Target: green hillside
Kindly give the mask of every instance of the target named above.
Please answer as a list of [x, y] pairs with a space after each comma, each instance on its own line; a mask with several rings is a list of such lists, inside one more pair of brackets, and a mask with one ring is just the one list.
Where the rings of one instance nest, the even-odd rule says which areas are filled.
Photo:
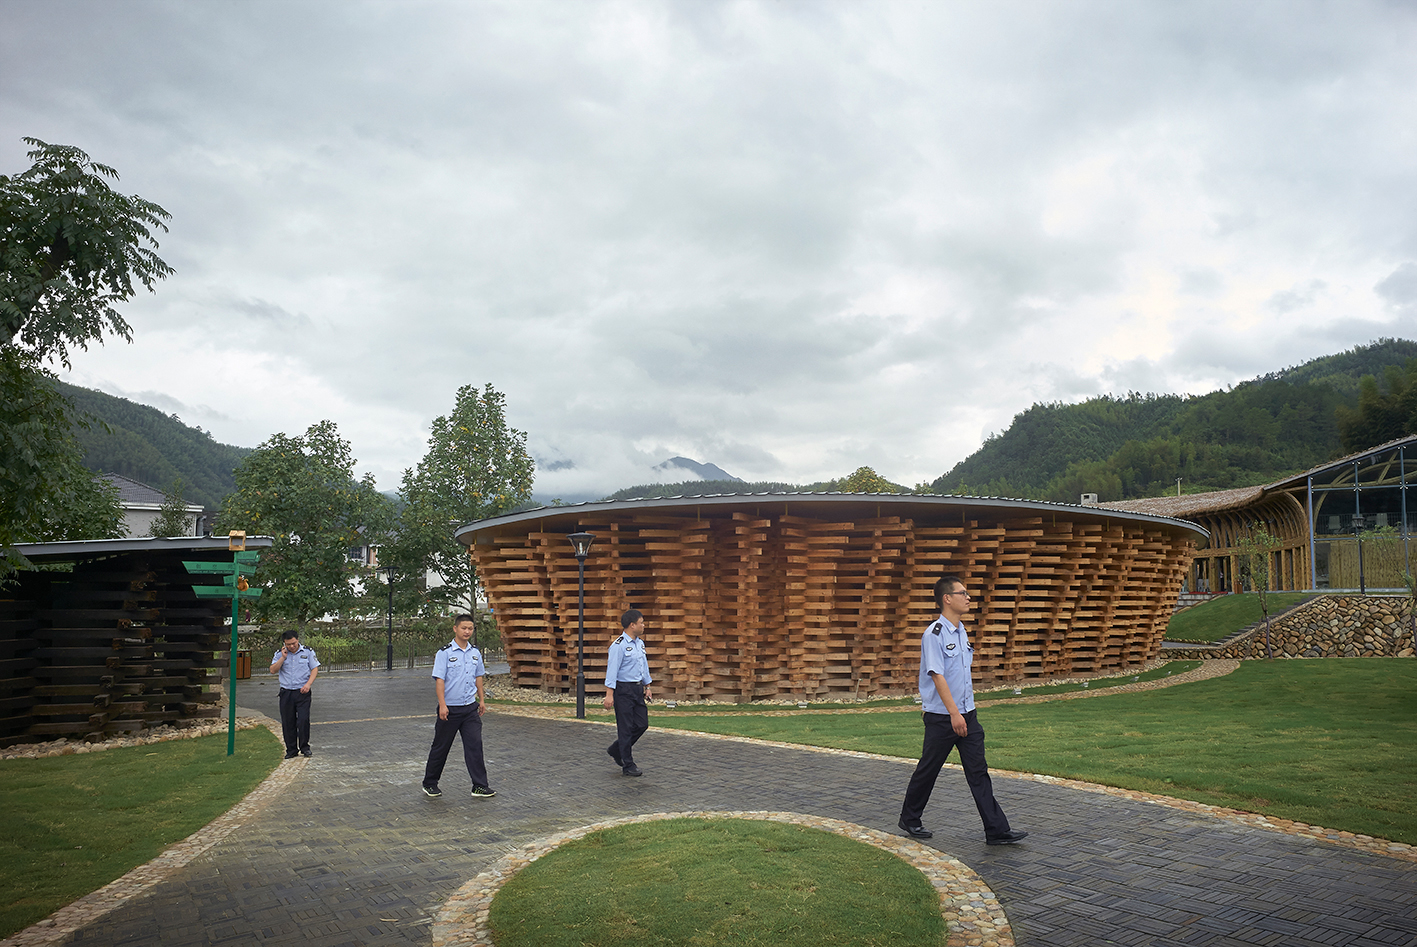
[[1076, 503], [1082, 492], [1098, 493], [1103, 501], [1158, 495], [1175, 490], [1178, 476], [1186, 493], [1261, 484], [1343, 455], [1336, 411], [1357, 405], [1360, 379], [1417, 357], [1417, 341], [1386, 339], [1263, 376], [1230, 389], [1193, 397], [1132, 393], [1124, 397], [1102, 396], [1077, 404], [1037, 404], [1015, 417], [1012, 426], [928, 486], [929, 492], [1008, 496]]
[[184, 483], [184, 500], [216, 508], [224, 497], [235, 489], [233, 470], [250, 449], [216, 443], [209, 434], [151, 407], [89, 389], [60, 383], [57, 387], [82, 412], [104, 423], [93, 423], [88, 429], [78, 428], [74, 431], [85, 451], [85, 466], [94, 471], [116, 473], [164, 490], [180, 475]]

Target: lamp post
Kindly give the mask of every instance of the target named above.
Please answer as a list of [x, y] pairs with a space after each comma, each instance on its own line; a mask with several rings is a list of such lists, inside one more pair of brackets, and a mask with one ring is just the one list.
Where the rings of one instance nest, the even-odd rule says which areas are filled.
[[393, 658], [392, 629], [394, 584], [395, 568], [391, 565], [379, 566], [377, 571], [384, 574], [388, 587], [387, 637], [386, 670], [391, 672], [393, 668]]
[[576, 532], [567, 536], [573, 548], [579, 567], [579, 608], [578, 631], [577, 688], [577, 704], [576, 717], [582, 720], [585, 716], [584, 642], [584, 584], [585, 562], [595, 538], [594, 534], [587, 532]]

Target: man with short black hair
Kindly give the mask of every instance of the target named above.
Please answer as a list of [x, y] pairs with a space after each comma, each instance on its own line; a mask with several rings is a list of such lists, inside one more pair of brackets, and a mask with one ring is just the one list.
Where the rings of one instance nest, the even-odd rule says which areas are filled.
[[313, 756], [309, 743], [310, 726], [311, 687], [318, 673], [320, 664], [314, 651], [300, 643], [297, 630], [287, 630], [283, 635], [283, 646], [273, 657], [269, 672], [278, 675], [279, 691], [279, 707], [287, 760], [295, 757], [298, 753], [306, 757]]
[[906, 834], [919, 839], [931, 838], [933, 833], [923, 827], [921, 818], [940, 772], [952, 749], [958, 745], [961, 763], [985, 831], [987, 845], [1013, 844], [1029, 833], [1013, 830], [993, 794], [984, 751], [984, 731], [977, 719], [971, 678], [973, 653], [962, 620], [973, 604], [960, 577], [948, 574], [936, 582], [933, 593], [941, 616], [922, 634], [919, 685], [925, 728], [922, 756], [910, 780], [897, 824]]
[[497, 793], [490, 788], [483, 756], [481, 716], [485, 709], [484, 675], [486, 671], [479, 650], [470, 643], [475, 631], [474, 617], [468, 613], [454, 616], [454, 639], [437, 653], [432, 673], [438, 705], [434, 737], [427, 762], [422, 787], [424, 794], [433, 799], [442, 795], [438, 784], [455, 736], [461, 736], [465, 763], [472, 783], [471, 796], [475, 799], [492, 798]]
[[606, 690], [603, 706], [616, 712], [617, 739], [606, 751], [626, 776], [637, 777], [643, 775], [632, 759], [632, 747], [648, 728], [647, 701], [652, 700], [650, 687], [651, 679], [643, 640], [644, 618], [640, 611], [632, 608], [624, 612], [621, 618], [623, 633], [612, 642], [609, 649], [605, 682]]

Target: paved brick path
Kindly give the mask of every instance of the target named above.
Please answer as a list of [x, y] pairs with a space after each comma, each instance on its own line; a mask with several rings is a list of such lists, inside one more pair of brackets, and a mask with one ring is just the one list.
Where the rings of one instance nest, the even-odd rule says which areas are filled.
[[[635, 754], [647, 776], [626, 780], [603, 753], [611, 732], [604, 726], [488, 712], [485, 732], [489, 770], [498, 798], [474, 802], [456, 750], [445, 774], [442, 799], [426, 800], [417, 789], [432, 730], [432, 690], [425, 670], [322, 675], [314, 702], [313, 758], [280, 800], [158, 886], [77, 932], [71, 942], [82, 945], [285, 945], [430, 944], [432, 921], [444, 901], [467, 879], [526, 841], [589, 822], [655, 811], [766, 809], [809, 813], [892, 831], [910, 764], [656, 732], [648, 734]], [[1417, 864], [1152, 804], [1032, 781], [996, 779], [996, 791], [1014, 824], [1033, 833], [1022, 846], [987, 848], [960, 773], [947, 768], [925, 817], [935, 846], [971, 866], [998, 895], [1019, 945], [1369, 945], [1417, 945]], [[276, 687], [256, 680], [242, 686], [240, 704], [276, 717]], [[953, 816], [944, 803], [961, 799]]]

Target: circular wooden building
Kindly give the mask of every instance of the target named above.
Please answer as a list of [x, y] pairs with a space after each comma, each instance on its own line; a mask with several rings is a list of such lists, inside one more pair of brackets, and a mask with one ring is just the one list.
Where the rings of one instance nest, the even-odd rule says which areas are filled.
[[937, 613], [931, 589], [941, 574], [959, 574], [975, 599], [970, 625], [977, 681], [1008, 682], [1130, 669], [1154, 658], [1202, 529], [1182, 520], [1103, 508], [995, 498], [912, 495], [770, 493], [614, 501], [542, 508], [478, 521], [458, 529], [458, 538], [469, 547], [502, 635], [515, 684], [557, 692], [575, 692], [580, 570], [567, 534], [590, 530], [597, 538], [584, 563], [586, 689], [600, 689], [608, 646], [625, 608], [639, 608], [648, 616], [646, 637], [658, 696], [683, 700], [830, 699], [905, 695], [915, 691], [920, 634]]

